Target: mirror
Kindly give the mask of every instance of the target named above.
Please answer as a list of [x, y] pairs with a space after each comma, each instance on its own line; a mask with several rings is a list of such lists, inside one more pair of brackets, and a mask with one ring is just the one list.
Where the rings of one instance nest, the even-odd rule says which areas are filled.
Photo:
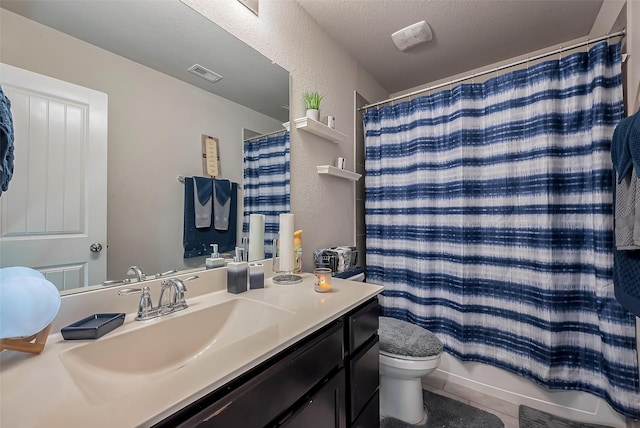
[[[0, 62], [106, 93], [108, 102], [107, 201], [107, 279], [114, 280], [126, 278], [129, 265], [139, 266], [148, 275], [175, 269], [181, 270], [204, 267], [204, 257], [183, 260], [182, 234], [184, 189], [177, 176], [203, 175], [202, 140], [210, 135], [219, 141], [221, 177], [238, 183], [241, 190], [243, 178], [242, 152], [244, 128], [266, 134], [283, 128], [282, 123], [289, 121], [289, 73], [279, 66], [179, 1], [148, 2], [74, 1], [2, 1], [0, 12]], [[196, 64], [222, 76], [218, 82], [212, 83], [186, 70]], [[238, 191], [238, 225], [242, 226], [242, 192]]]

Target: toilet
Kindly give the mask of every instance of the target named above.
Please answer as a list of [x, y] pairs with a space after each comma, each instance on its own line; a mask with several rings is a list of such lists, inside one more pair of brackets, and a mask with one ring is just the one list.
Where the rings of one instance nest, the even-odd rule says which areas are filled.
[[434, 334], [427, 330], [411, 323], [393, 318], [380, 316], [379, 321], [379, 333], [380, 351], [379, 355], [380, 369], [380, 418], [392, 417], [410, 424], [426, 424], [427, 416], [423, 402], [422, 383], [421, 378], [429, 374], [439, 366], [443, 349], [443, 344]]

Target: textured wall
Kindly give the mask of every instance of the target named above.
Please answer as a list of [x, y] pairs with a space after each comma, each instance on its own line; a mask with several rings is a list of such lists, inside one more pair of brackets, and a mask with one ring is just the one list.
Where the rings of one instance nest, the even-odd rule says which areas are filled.
[[295, 0], [262, 0], [258, 17], [235, 0], [182, 0], [187, 4], [286, 69], [291, 73], [291, 119], [303, 117], [306, 109], [301, 95], [307, 91], [317, 90], [326, 96], [321, 105], [321, 120], [328, 115], [336, 116], [336, 129], [348, 136], [348, 140], [335, 144], [305, 132], [291, 129], [291, 210], [295, 215], [295, 227], [303, 230], [303, 269], [308, 272], [313, 268], [312, 251], [317, 248], [339, 245], [355, 245], [355, 183], [328, 176], [318, 176], [315, 165], [332, 164], [337, 157], [346, 157], [348, 169], [354, 170], [354, 90], [358, 90], [366, 99], [377, 100], [386, 98], [387, 92], [351, 57], [331, 39]]

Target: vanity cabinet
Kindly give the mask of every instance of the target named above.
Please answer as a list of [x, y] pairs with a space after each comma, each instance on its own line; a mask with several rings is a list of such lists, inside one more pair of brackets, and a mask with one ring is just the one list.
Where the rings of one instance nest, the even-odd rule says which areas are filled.
[[172, 427], [197, 428], [222, 427], [284, 427], [345, 428], [353, 426], [377, 427], [379, 410], [377, 395], [379, 381], [378, 372], [377, 299], [374, 298], [305, 338], [222, 387], [189, 405], [154, 426], [158, 428]]
[[345, 342], [346, 346], [345, 359], [345, 365], [347, 369], [347, 383], [349, 387], [349, 397], [347, 404], [350, 426], [357, 426], [368, 427], [377, 426], [379, 411], [378, 391], [379, 387], [379, 344], [378, 333], [379, 307], [377, 299], [373, 299], [349, 314], [346, 318]]

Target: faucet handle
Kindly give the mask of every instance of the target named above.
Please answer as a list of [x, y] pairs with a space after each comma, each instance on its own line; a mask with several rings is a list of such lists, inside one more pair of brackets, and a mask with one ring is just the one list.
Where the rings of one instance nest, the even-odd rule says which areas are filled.
[[[102, 282], [102, 286], [122, 285], [128, 284], [131, 283], [131, 279], [129, 278], [125, 278], [127, 279], [117, 280], [107, 280]], [[118, 293], [121, 295], [123, 294]]]
[[180, 301], [184, 302], [184, 292], [188, 291], [187, 288], [184, 283], [190, 281], [200, 278], [199, 277], [198, 275], [193, 275], [191, 276], [181, 280], [177, 280], [176, 283], [179, 297], [178, 302], [180, 302]]
[[150, 290], [148, 286], [144, 286], [142, 290], [142, 294], [139, 302], [138, 313], [137, 318], [142, 319], [148, 318], [152, 312], [154, 308], [151, 299]]
[[118, 295], [125, 295], [137, 293], [141, 293], [141, 297], [138, 306], [138, 310], [136, 320], [143, 320], [147, 319], [152, 318], [156, 315], [151, 299], [150, 290], [148, 286], [146, 286], [141, 289], [139, 288], [129, 288], [123, 289], [118, 291]]
[[174, 274], [178, 272], [178, 270], [174, 269], [170, 270], [165, 272], [154, 274], [155, 279], [157, 279]]
[[[190, 276], [181, 280], [184, 284], [184, 282], [188, 282], [199, 278], [199, 276], [197, 275], [193, 275], [191, 276]], [[186, 292], [186, 287], [185, 290]]]

